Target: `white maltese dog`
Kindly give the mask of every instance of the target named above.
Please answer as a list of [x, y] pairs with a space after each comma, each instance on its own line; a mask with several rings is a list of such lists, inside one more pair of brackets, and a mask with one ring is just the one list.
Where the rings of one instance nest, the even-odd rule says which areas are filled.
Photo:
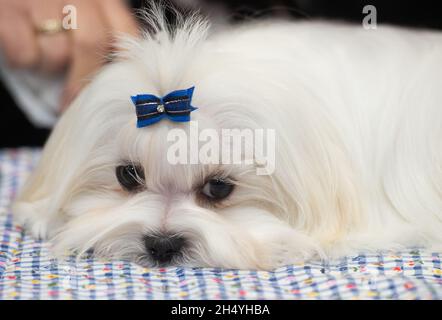
[[[74, 251], [80, 256], [90, 250], [100, 257], [131, 260], [146, 266], [171, 265], [266, 269], [314, 258], [332, 258], [348, 254], [415, 247], [442, 248], [442, 37], [440, 33], [379, 26], [375, 31], [340, 23], [264, 21], [228, 28], [209, 34], [207, 23], [196, 16], [178, 21], [178, 26], [173, 28], [158, 14], [148, 16], [151, 28], [143, 40], [125, 39], [123, 52], [100, 72], [60, 119], [44, 149], [39, 165], [13, 206], [15, 214], [34, 236], [52, 240], [55, 252]], [[257, 142], [264, 141], [264, 148], [250, 148], [251, 141], [245, 138], [239, 161], [223, 161], [239, 150], [223, 140], [218, 149], [203, 147], [211, 141], [214, 146], [230, 129], [233, 136], [243, 138], [247, 128]], [[197, 125], [199, 134], [196, 149], [189, 148], [189, 162], [174, 161], [173, 156], [188, 150], [178, 138], [190, 135]]]

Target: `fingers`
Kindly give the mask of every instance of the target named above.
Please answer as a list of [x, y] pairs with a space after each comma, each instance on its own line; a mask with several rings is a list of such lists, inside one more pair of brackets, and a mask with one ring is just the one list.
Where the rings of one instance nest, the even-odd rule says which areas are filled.
[[103, 63], [107, 44], [107, 32], [108, 28], [105, 23], [104, 17], [99, 14], [99, 8], [95, 1], [87, 0], [78, 0], [74, 1], [70, 1], [77, 9], [78, 28], [69, 32], [71, 44], [71, 60], [66, 80], [66, 83], [62, 97], [61, 109], [64, 110], [77, 94], [83, 86], [87, 84], [90, 78]]
[[[123, 34], [138, 36], [140, 32], [135, 18], [131, 13], [124, 0], [22, 0], [0, 0], [0, 46], [8, 62], [13, 66], [22, 68], [35, 67], [42, 71], [53, 73], [67, 69], [67, 76], [61, 104], [65, 108], [80, 90], [105, 61], [105, 56], [113, 47], [114, 35]], [[50, 20], [63, 22], [63, 6], [69, 4], [76, 8], [77, 29], [53, 33], [37, 32], [38, 27]]]
[[99, 4], [105, 18], [113, 33], [120, 33], [127, 34], [133, 36], [139, 36], [139, 30], [137, 22], [134, 16], [127, 6], [125, 2], [120, 0], [109, 0], [105, 2], [97, 0], [98, 5]]
[[[37, 33], [37, 43], [40, 51], [39, 58], [40, 56], [39, 67], [41, 71], [53, 73], [63, 70], [69, 61], [69, 45], [66, 33], [62, 31], [55, 33]], [[35, 27], [39, 26], [47, 20], [55, 19], [61, 23], [63, 16], [62, 14], [63, 4], [62, 0], [47, 0], [35, 1], [29, 1], [29, 8], [32, 22]]]
[[0, 1], [0, 48], [2, 51], [8, 64], [17, 68], [28, 68], [37, 65], [39, 58], [39, 54], [35, 36], [32, 24], [30, 23], [25, 11], [21, 6], [5, 1]]
[[77, 8], [78, 24], [78, 29], [71, 32], [72, 39], [72, 58], [65, 88], [62, 99], [62, 111], [66, 108], [83, 86], [87, 84], [91, 77], [102, 65], [105, 61], [105, 56], [111, 49], [114, 34], [122, 33], [137, 36], [139, 35], [138, 24], [123, 0], [79, 0], [75, 1], [69, 1]]

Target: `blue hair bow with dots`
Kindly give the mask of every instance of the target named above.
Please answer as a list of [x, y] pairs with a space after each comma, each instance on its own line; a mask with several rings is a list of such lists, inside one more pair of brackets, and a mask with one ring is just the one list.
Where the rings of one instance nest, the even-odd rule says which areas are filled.
[[190, 121], [190, 113], [198, 108], [196, 108], [191, 105], [191, 101], [194, 89], [194, 87], [187, 89], [173, 91], [162, 97], [158, 97], [151, 94], [142, 94], [131, 96], [131, 99], [136, 108], [137, 122], [137, 127], [140, 128], [151, 125], [158, 122], [164, 118], [167, 118], [172, 121], [179, 122], [186, 122]]

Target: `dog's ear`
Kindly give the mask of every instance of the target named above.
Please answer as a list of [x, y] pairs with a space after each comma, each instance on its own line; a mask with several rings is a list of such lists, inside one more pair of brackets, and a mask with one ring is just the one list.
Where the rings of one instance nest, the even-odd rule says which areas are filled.
[[[106, 95], [96, 87], [90, 88], [85, 89], [63, 115], [55, 127], [43, 150], [39, 163], [21, 190], [15, 201], [13, 208], [14, 215], [18, 222], [29, 228], [34, 236], [45, 238], [52, 235], [63, 222], [63, 206], [70, 197], [81, 172], [81, 168], [90, 158], [97, 146], [105, 144], [104, 137], [109, 136], [109, 131], [115, 128], [115, 119], [125, 119], [124, 114], [119, 106], [115, 108], [106, 103]], [[116, 117], [116, 111], [120, 116]], [[106, 107], [102, 107], [104, 103]]]
[[[310, 236], [318, 240], [326, 251], [328, 245], [338, 242], [346, 235], [347, 231], [359, 226], [361, 222], [361, 205], [358, 200], [360, 192], [354, 182], [357, 178], [352, 176], [352, 166], [344, 150], [340, 146], [338, 135], [323, 121], [319, 129], [310, 129], [313, 134], [306, 135], [302, 138], [289, 141], [279, 148], [278, 162], [274, 176], [276, 195], [280, 196], [288, 211], [286, 219], [291, 220], [296, 217], [294, 223], [297, 229], [303, 230]], [[304, 143], [309, 147], [301, 147], [299, 142]], [[303, 132], [309, 132], [306, 127]]]
[[73, 174], [75, 174], [75, 168], [80, 162], [81, 153], [78, 146], [79, 140], [83, 140], [81, 135], [78, 137], [78, 126], [79, 122], [78, 113], [74, 112], [77, 106], [72, 105], [61, 118], [55, 127], [43, 150], [41, 157], [37, 166], [24, 185], [15, 201], [13, 208], [14, 215], [20, 223], [25, 223], [30, 228], [35, 237], [46, 237], [51, 229], [57, 224], [57, 212], [60, 208], [66, 195], [65, 191], [69, 186]]

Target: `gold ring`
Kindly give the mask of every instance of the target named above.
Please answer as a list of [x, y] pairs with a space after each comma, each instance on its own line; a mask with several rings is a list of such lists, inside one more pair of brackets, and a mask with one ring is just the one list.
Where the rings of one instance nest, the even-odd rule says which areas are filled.
[[57, 19], [47, 19], [49, 20], [45, 20], [38, 25], [36, 29], [38, 33], [45, 34], [53, 34], [58, 33], [64, 31], [64, 29], [61, 21]]

